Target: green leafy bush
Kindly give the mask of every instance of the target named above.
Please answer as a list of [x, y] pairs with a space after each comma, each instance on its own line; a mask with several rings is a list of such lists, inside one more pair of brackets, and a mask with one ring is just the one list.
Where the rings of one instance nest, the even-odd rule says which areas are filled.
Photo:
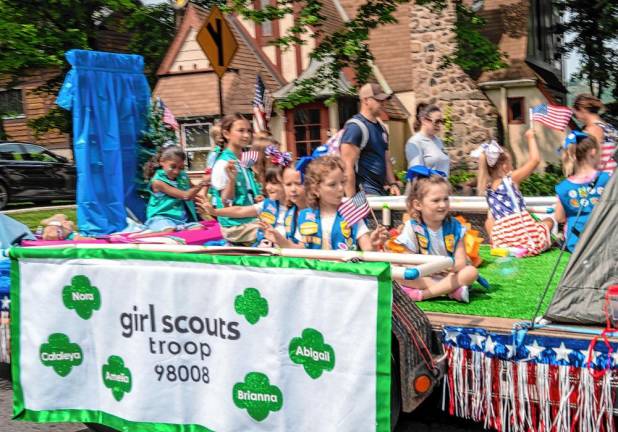
[[476, 178], [476, 173], [472, 171], [464, 170], [455, 170], [450, 173], [448, 180], [451, 184], [453, 188], [458, 188], [457, 187], [469, 182], [471, 180]]

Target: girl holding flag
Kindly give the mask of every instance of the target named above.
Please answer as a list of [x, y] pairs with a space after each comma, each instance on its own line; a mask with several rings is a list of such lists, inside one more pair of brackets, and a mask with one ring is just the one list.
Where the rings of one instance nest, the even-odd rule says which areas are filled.
[[[221, 122], [221, 132], [225, 145], [224, 149], [217, 158], [212, 170], [212, 186], [211, 190], [214, 206], [219, 209], [230, 206], [247, 206], [255, 204], [256, 200], [261, 193], [260, 185], [256, 180], [250, 166], [252, 162], [246, 158], [243, 162], [243, 149], [250, 145], [252, 135], [250, 122], [239, 113], [224, 116]], [[232, 243], [251, 245], [255, 242], [259, 227], [257, 221], [254, 217], [235, 218], [220, 217], [219, 221], [225, 239]]]
[[[307, 167], [304, 177], [305, 191], [308, 208], [301, 210], [298, 219], [298, 229], [296, 233], [296, 240], [306, 248], [313, 249], [342, 250], [355, 250], [359, 248], [364, 251], [379, 250], [388, 237], [388, 233], [384, 227], [380, 226], [375, 230], [370, 232], [363, 219], [369, 212], [369, 206], [362, 192], [342, 204], [345, 192], [346, 179], [344, 173], [344, 165], [339, 157], [331, 156], [325, 156], [313, 160]], [[292, 243], [288, 241], [278, 246], [290, 247]]]
[[[202, 203], [202, 207], [211, 215], [220, 217], [237, 218], [258, 217], [261, 228], [258, 232], [255, 246], [271, 246], [265, 241], [272, 241], [270, 237], [277, 233], [279, 240], [284, 239], [294, 241], [298, 211], [305, 207], [304, 191], [301, 183], [299, 188], [300, 174], [291, 166], [291, 154], [286, 152], [280, 152], [275, 146], [266, 148], [266, 153], [272, 166], [266, 169], [265, 176], [265, 190], [268, 198], [258, 203], [248, 206], [234, 206], [216, 209], [210, 203]], [[270, 232], [268, 238], [264, 237], [266, 231]]]
[[402, 288], [413, 301], [420, 301], [444, 295], [467, 304], [469, 300], [468, 288], [478, 277], [478, 270], [467, 262], [467, 257], [463, 240], [465, 229], [456, 219], [449, 215], [449, 183], [444, 172], [431, 169], [420, 165], [409, 168], [407, 178], [411, 184], [407, 200], [407, 205], [410, 217], [395, 242], [403, 246], [411, 253], [415, 253], [448, 256], [454, 260], [453, 268], [448, 273], [411, 281], [402, 281]]
[[494, 248], [507, 248], [511, 247], [525, 250], [525, 255], [537, 255], [550, 247], [551, 243], [550, 231], [553, 224], [551, 218], [540, 222], [535, 221], [526, 209], [524, 200], [519, 188], [519, 184], [533, 173], [540, 162], [540, 155], [532, 127], [524, 133], [528, 141], [528, 161], [522, 166], [514, 170], [511, 158], [495, 141], [483, 144], [470, 155], [479, 158], [478, 192], [485, 191], [486, 198], [490, 212], [488, 216], [487, 229], [491, 239], [491, 243]]

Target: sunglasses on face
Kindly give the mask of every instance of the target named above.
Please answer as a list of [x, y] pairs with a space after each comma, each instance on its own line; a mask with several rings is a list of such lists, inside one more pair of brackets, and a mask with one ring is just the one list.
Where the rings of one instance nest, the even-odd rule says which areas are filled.
[[442, 125], [444, 122], [444, 120], [442, 119], [434, 119], [436, 120], [430, 119], [429, 118], [425, 120], [429, 121], [434, 126]]

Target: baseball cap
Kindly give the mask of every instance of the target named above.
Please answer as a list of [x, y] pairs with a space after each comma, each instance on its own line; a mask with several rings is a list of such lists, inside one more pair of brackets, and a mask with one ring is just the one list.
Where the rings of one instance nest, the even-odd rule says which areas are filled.
[[358, 93], [360, 99], [367, 98], [373, 98], [379, 101], [383, 101], [388, 99], [392, 96], [384, 92], [379, 84], [371, 83], [367, 83], [360, 88]]

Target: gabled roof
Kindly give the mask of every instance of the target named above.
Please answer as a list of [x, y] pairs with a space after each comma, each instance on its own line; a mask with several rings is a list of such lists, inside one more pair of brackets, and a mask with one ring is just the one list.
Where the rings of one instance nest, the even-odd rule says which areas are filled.
[[[218, 82], [217, 77], [212, 68], [177, 71], [171, 69], [188, 38], [194, 38], [208, 15], [208, 11], [190, 3], [185, 10], [185, 15], [175, 37], [168, 50], [157, 72], [159, 79], [153, 93], [162, 98], [176, 116], [185, 117], [219, 115]], [[285, 81], [270, 61], [243, 28], [236, 18], [229, 15], [225, 17], [238, 43], [238, 49], [228, 71], [222, 79], [225, 112], [234, 112], [251, 113], [256, 75], [260, 75], [266, 88], [272, 92], [284, 85]]]

